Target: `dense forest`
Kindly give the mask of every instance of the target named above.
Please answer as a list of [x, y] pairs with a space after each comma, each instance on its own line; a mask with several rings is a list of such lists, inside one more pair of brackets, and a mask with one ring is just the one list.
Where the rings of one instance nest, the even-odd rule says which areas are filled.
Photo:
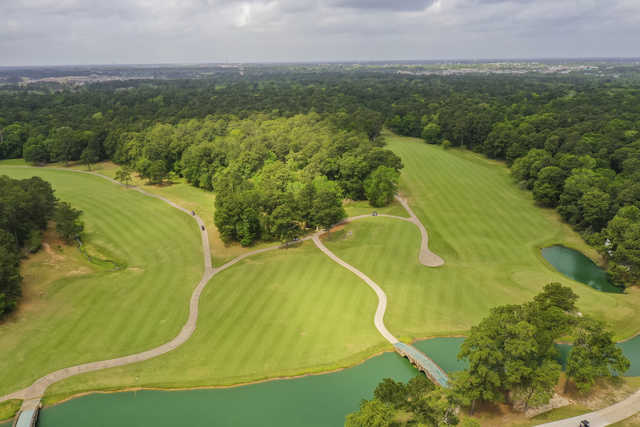
[[[380, 184], [367, 195], [365, 181], [381, 178], [391, 183], [401, 164], [384, 150], [380, 133], [384, 126], [400, 134], [423, 138], [428, 143], [470, 149], [507, 162], [517, 183], [532, 191], [537, 204], [554, 209], [607, 258], [610, 273], [621, 285], [640, 283], [640, 88], [634, 80], [582, 76], [538, 75], [516, 76], [422, 76], [370, 72], [298, 72], [285, 67], [279, 72], [244, 78], [220, 76], [209, 80], [147, 80], [101, 83], [62, 91], [32, 90], [16, 86], [0, 91], [0, 158], [22, 157], [33, 163], [81, 161], [88, 165], [107, 158], [136, 169], [153, 182], [176, 174], [201, 187], [217, 192], [216, 185], [226, 190], [218, 208], [228, 213], [216, 220], [225, 239], [250, 243], [259, 238], [288, 238], [304, 228], [323, 224], [319, 218], [311, 218], [302, 200], [304, 192], [320, 191], [382, 204], [387, 199], [376, 191], [389, 186]], [[271, 201], [253, 199], [268, 185], [279, 186], [262, 179], [270, 170], [287, 174]], [[239, 159], [233, 140], [255, 155], [244, 171], [238, 170]], [[333, 158], [321, 160], [309, 154], [314, 148]], [[241, 219], [238, 213], [250, 204], [256, 209]], [[337, 218], [341, 215], [336, 208], [328, 217]], [[160, 154], [158, 146], [171, 150]], [[274, 214], [276, 206], [286, 206]]]
[[15, 180], [5, 176], [0, 176], [0, 318], [14, 309], [21, 295], [20, 261], [24, 254], [37, 252], [40, 248], [42, 243], [42, 234], [47, 228], [50, 220], [54, 220], [56, 224], [56, 231], [63, 240], [69, 242], [76, 238], [81, 231], [83, 227], [78, 218], [81, 212], [73, 208], [67, 203], [57, 200], [54, 195], [54, 191], [49, 183], [37, 177], [21, 180]]

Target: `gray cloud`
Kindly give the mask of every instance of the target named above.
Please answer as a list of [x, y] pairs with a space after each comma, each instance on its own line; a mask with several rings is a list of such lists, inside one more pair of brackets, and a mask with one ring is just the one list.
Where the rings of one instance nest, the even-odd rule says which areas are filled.
[[108, 0], [0, 0], [0, 65], [95, 63], [213, 62], [222, 61], [317, 61], [332, 60], [487, 58], [573, 56], [638, 56], [637, 42], [640, 38], [640, 0], [421, 0]]
[[402, 0], [398, 1], [388, 0], [334, 0], [329, 3], [334, 6], [358, 9], [382, 10], [389, 11], [420, 11], [424, 10], [433, 4], [434, 0]]

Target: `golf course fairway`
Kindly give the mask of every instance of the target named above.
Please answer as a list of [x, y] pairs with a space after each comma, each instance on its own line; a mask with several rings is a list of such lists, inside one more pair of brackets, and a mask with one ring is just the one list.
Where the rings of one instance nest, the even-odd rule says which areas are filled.
[[192, 218], [160, 201], [121, 187], [96, 176], [42, 168], [17, 168], [1, 166], [0, 173], [15, 178], [41, 177], [52, 184], [56, 196], [84, 212], [81, 218], [85, 224], [85, 241], [90, 250], [123, 263], [127, 266], [121, 271], [96, 270], [90, 265], [83, 265], [87, 272], [79, 275], [70, 270], [69, 275], [40, 288], [41, 277], [26, 282], [24, 293], [32, 296], [22, 301], [18, 312], [0, 325], [0, 370], [3, 374], [0, 384], [0, 395], [25, 387], [41, 376], [58, 369], [73, 365], [135, 353], [160, 345], [176, 335], [187, 319], [189, 298], [202, 273], [202, 248], [197, 227]]

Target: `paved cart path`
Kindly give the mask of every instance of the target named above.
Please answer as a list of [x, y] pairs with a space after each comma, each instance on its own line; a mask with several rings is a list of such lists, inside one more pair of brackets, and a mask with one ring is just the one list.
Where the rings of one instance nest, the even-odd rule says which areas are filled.
[[590, 423], [590, 427], [599, 427], [611, 425], [628, 418], [640, 411], [640, 391], [638, 391], [626, 399], [603, 409], [575, 417], [539, 425], [550, 427], [574, 427], [578, 426], [582, 420], [588, 420]]
[[[156, 198], [189, 215], [196, 221], [201, 234], [204, 266], [202, 277], [191, 296], [187, 321], [176, 337], [167, 343], [152, 349], [127, 356], [73, 366], [55, 371], [40, 378], [31, 385], [21, 390], [0, 397], [0, 402], [15, 399], [24, 400], [20, 411], [29, 411], [40, 405], [40, 401], [46, 390], [53, 383], [84, 373], [145, 361], [171, 351], [180, 346], [192, 336], [197, 324], [199, 299], [208, 282], [218, 273], [251, 256], [285, 247], [287, 245], [276, 245], [246, 253], [217, 268], [212, 267], [210, 246], [205, 225], [201, 218], [166, 198], [132, 186], [130, 188], [147, 196]], [[602, 410], [581, 416], [543, 425], [557, 427], [576, 425], [576, 420], [589, 419], [593, 427], [608, 425], [629, 417], [640, 410], [640, 391], [625, 400]], [[320, 236], [324, 232], [318, 232], [300, 240], [303, 241], [312, 239], [318, 248], [335, 262], [348, 269], [367, 283], [378, 296], [378, 305], [374, 318], [374, 325], [387, 341], [394, 345], [399, 343], [396, 337], [387, 330], [384, 324], [384, 315], [386, 310], [387, 298], [383, 290], [364, 273], [340, 259], [321, 242]], [[408, 212], [410, 217], [404, 217], [382, 214], [378, 216], [411, 222], [417, 226], [421, 233], [421, 248], [418, 259], [425, 266], [436, 267], [444, 264], [444, 260], [428, 249], [428, 235], [426, 229], [403, 198], [396, 196], [396, 198]], [[48, 168], [92, 175], [105, 179], [117, 185], [124, 186], [124, 184], [96, 172], [59, 168]], [[373, 215], [360, 215], [343, 220], [340, 224], [346, 223], [365, 218], [371, 218]], [[9, 167], [30, 168], [27, 166], [11, 166]]]

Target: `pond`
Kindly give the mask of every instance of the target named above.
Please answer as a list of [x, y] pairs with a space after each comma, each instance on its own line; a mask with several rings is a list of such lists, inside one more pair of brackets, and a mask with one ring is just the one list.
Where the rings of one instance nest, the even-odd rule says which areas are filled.
[[[361, 399], [370, 399], [374, 389], [381, 379], [388, 377], [405, 382], [418, 373], [405, 359], [394, 353], [383, 353], [357, 366], [329, 374], [309, 376], [287, 380], [279, 380], [225, 389], [207, 389], [176, 391], [143, 391], [88, 395], [42, 410], [39, 427], [73, 427], [78, 426], [160, 427], [180, 425], [215, 427], [269, 425], [286, 426], [343, 426], [345, 415], [357, 409]], [[415, 346], [426, 353], [440, 366], [449, 373], [464, 369], [465, 363], [456, 359], [464, 338], [435, 338], [417, 342]], [[640, 335], [619, 345], [632, 362], [628, 376], [640, 376]], [[561, 344], [558, 349], [565, 360], [570, 347]]]
[[542, 248], [542, 256], [557, 269], [561, 273], [574, 280], [585, 284], [593, 288], [603, 292], [616, 293], [624, 293], [624, 288], [611, 283], [608, 273], [604, 270], [596, 265], [593, 261], [578, 251], [559, 245]]

